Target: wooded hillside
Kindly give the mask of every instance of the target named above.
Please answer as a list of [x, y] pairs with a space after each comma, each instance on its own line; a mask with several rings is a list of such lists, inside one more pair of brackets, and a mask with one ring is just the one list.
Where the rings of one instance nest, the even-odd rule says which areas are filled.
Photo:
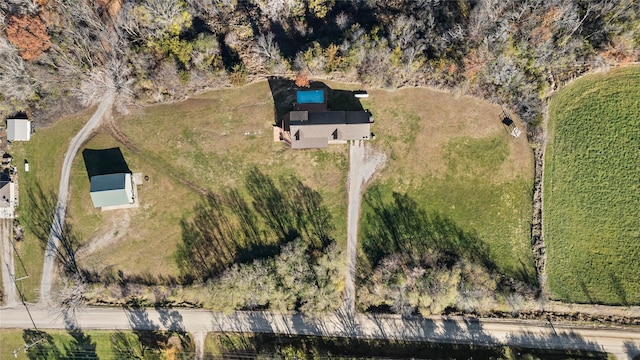
[[535, 125], [540, 119], [541, 101], [547, 90], [586, 70], [638, 60], [640, 46], [640, 3], [633, 0], [456, 0], [148, 0], [134, 1], [112, 0], [7, 0], [0, 3], [0, 114], [7, 115], [17, 110], [44, 112], [43, 118], [95, 103], [106, 90], [118, 93], [118, 110], [124, 112], [133, 102], [162, 101], [182, 97], [195, 90], [242, 84], [256, 75], [293, 75], [304, 70], [312, 77], [325, 77], [356, 81], [375, 87], [431, 85], [471, 94], [508, 105], [526, 121]]

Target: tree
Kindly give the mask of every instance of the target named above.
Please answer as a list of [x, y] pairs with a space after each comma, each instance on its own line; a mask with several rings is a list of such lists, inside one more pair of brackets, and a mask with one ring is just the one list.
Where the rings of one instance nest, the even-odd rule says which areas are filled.
[[297, 87], [304, 88], [310, 88], [309, 74], [307, 70], [305, 69], [301, 69], [296, 76], [295, 80], [295, 84]]
[[0, 36], [0, 92], [8, 98], [20, 101], [32, 99], [35, 95], [39, 86], [38, 81], [32, 77], [26, 66], [25, 62], [18, 54], [18, 50], [6, 40]]
[[49, 35], [47, 33], [46, 25], [40, 16], [22, 15], [15, 15], [10, 18], [6, 29], [7, 37], [11, 43], [15, 45], [19, 48], [21, 57], [28, 61], [33, 61], [39, 57], [43, 52], [50, 48], [51, 44]]

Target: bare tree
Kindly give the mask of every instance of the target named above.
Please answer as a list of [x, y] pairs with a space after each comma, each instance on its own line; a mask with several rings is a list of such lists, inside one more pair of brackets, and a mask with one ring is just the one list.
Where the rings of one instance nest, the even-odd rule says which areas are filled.
[[300, 8], [304, 9], [304, 4], [295, 0], [252, 0], [256, 2], [263, 14], [264, 14], [271, 20], [275, 22], [281, 22], [289, 16], [292, 12]]
[[345, 12], [341, 12], [341, 13], [337, 15], [335, 20], [336, 24], [340, 30], [344, 30], [348, 28], [350, 22], [350, 18], [349, 17]]
[[278, 46], [274, 40], [275, 36], [271, 31], [265, 35], [261, 34], [257, 39], [256, 44], [254, 48], [254, 52], [256, 53], [263, 63], [267, 63], [273, 61], [278, 61], [281, 57], [280, 52]]
[[0, 36], [0, 92], [7, 97], [20, 101], [24, 101], [33, 97], [39, 85], [38, 81], [31, 76], [25, 65], [25, 61], [18, 55], [18, 50], [6, 40]]
[[87, 291], [88, 285], [86, 279], [80, 274], [73, 274], [71, 275], [62, 277], [63, 286], [55, 291], [53, 294], [53, 299], [59, 306], [56, 310], [68, 321], [75, 323], [77, 313], [85, 306], [84, 296]]

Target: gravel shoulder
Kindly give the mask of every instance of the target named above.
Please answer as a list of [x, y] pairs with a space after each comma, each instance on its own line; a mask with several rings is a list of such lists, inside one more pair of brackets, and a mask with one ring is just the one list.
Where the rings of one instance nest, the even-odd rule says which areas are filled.
[[12, 275], [15, 274], [14, 257], [14, 249], [12, 244], [13, 238], [13, 219], [2, 219], [0, 222], [0, 235], [2, 238], [2, 276], [4, 295], [4, 306], [9, 307], [15, 306], [19, 301], [16, 290], [16, 287], [13, 282]]

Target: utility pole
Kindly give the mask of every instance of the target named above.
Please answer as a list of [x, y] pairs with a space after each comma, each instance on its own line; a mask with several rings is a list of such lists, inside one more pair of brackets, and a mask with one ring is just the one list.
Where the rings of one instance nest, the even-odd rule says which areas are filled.
[[[7, 263], [6, 265], [11, 279], [17, 291], [21, 301], [27, 312], [29, 316], [35, 331], [39, 333], [39, 331], [31, 314], [22, 292], [18, 286], [17, 281], [23, 280], [29, 277], [19, 254], [16, 250], [15, 254], [18, 258], [22, 266], [25, 273], [25, 276], [18, 278], [15, 277], [15, 272], [14, 274]], [[41, 342], [46, 340], [43, 336], [38, 339], [34, 340], [29, 344], [25, 343], [24, 348], [19, 348], [13, 350], [14, 357], [17, 358], [18, 354], [23, 351], [27, 352], [31, 347]], [[15, 244], [14, 249], [15, 251]]]

